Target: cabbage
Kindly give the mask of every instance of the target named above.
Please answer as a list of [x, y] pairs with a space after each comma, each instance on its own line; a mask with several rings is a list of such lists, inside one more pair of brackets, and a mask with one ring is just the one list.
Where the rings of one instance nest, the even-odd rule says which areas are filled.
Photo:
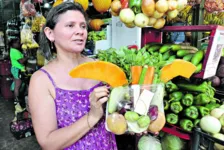
[[162, 149], [165, 150], [180, 150], [184, 147], [184, 143], [183, 140], [182, 140], [178, 137], [168, 134], [165, 134], [162, 138], [161, 145], [162, 143]]
[[158, 139], [155, 138], [149, 135], [145, 136], [147, 135], [145, 135], [141, 137], [138, 142], [138, 150], [162, 150], [161, 144]]

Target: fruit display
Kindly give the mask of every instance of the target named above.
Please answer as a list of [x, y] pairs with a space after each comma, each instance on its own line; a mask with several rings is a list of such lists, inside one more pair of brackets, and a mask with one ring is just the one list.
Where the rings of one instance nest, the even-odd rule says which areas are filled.
[[187, 0], [160, 0], [156, 1], [152, 0], [124, 0], [118, 1], [120, 0], [114, 0], [111, 5], [111, 14], [114, 16], [119, 16], [120, 19], [127, 27], [132, 28], [136, 26], [142, 28], [147, 26], [151, 26], [156, 29], [160, 29], [161, 28], [165, 25], [166, 21], [166, 19], [170, 20], [177, 17], [178, 13], [185, 8], [187, 4]]
[[205, 2], [204, 7], [206, 11], [212, 13], [210, 12], [218, 11], [222, 11], [224, 7], [223, 1], [221, 0], [205, 0]]
[[100, 31], [96, 32], [98, 31], [90, 31], [88, 34], [88, 38], [87, 38], [90, 42], [91, 40], [94, 41], [105, 40], [106, 38], [106, 31], [104, 30]]

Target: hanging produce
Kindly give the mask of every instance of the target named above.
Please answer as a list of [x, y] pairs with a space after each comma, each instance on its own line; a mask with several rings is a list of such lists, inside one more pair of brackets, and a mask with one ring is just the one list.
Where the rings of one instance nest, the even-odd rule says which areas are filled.
[[94, 19], [90, 20], [90, 23], [89, 24], [91, 29], [93, 29], [94, 31], [98, 31], [102, 28], [101, 27], [104, 23], [105, 22], [101, 19]]
[[92, 0], [93, 5], [96, 10], [101, 13], [103, 13], [109, 10], [109, 9], [111, 5], [112, 0]]
[[111, 5], [111, 14], [114, 16], [119, 16], [120, 20], [124, 23], [126, 27], [132, 28], [136, 26], [141, 28], [145, 27], [150, 26], [156, 29], [160, 29], [165, 26], [166, 20], [171, 20], [177, 17], [179, 13], [179, 11], [183, 10], [187, 5], [187, 0], [157, 0], [159, 1], [151, 0], [128, 0], [130, 1], [125, 0], [117, 1], [119, 0], [114, 0]]
[[74, 2], [76, 2], [82, 5], [82, 6], [85, 12], [87, 10], [89, 5], [89, 1], [87, 0], [74, 0]]

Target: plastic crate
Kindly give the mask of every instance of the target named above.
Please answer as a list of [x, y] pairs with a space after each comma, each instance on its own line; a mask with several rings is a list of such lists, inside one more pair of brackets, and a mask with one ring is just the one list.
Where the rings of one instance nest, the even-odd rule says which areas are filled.
[[191, 26], [165, 26], [164, 28], [157, 30], [153, 28], [143, 28], [142, 33], [142, 38], [141, 45], [143, 46], [148, 43], [153, 42], [157, 42], [162, 43], [163, 36], [163, 32], [203, 32], [210, 31], [209, 42], [206, 53], [204, 59], [202, 63], [203, 64], [202, 69], [199, 73], [194, 75], [194, 77], [199, 78], [206, 79], [215, 75], [221, 55], [222, 50], [224, 45], [224, 28], [223, 26], [213, 25], [195, 25]]
[[192, 138], [192, 146], [191, 150], [198, 150], [202, 149], [207, 150], [214, 150], [214, 144], [217, 143], [223, 145], [224, 145], [224, 141], [217, 139], [213, 137], [207, 133], [203, 132], [200, 128], [194, 128], [194, 130]]

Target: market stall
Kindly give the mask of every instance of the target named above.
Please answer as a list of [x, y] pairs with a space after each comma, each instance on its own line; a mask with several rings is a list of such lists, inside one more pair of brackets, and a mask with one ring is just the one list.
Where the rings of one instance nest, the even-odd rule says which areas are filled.
[[[89, 17], [88, 37], [83, 55], [96, 58], [101, 61], [80, 65], [69, 73], [73, 77], [82, 77], [100, 80], [113, 86], [106, 109], [106, 129], [116, 135], [118, 149], [124, 150], [128, 149], [151, 150], [164, 149], [189, 149], [194, 150], [203, 149], [210, 150], [214, 149], [221, 150], [224, 146], [223, 124], [224, 116], [223, 96], [224, 92], [224, 74], [223, 70], [224, 46], [224, 35], [223, 2], [207, 0], [198, 1], [176, 0], [91, 0], [74, 0], [82, 5]], [[12, 38], [20, 37], [22, 45], [22, 52], [29, 58], [26, 67], [26, 85], [30, 84], [29, 79], [32, 73], [47, 63], [39, 50], [39, 34], [46, 21], [45, 17], [50, 8], [62, 4], [63, 0], [50, 1], [40, 0], [20, 0], [20, 16], [7, 21], [5, 32], [0, 33], [0, 48], [5, 49], [0, 54], [4, 58], [0, 61], [1, 89], [1, 95], [6, 99], [13, 99], [13, 93], [9, 90], [12, 82], [7, 43]], [[31, 123], [27, 129], [30, 133], [13, 130], [21, 123], [19, 118], [17, 122], [13, 122], [11, 126], [15, 136], [19, 139], [33, 135]], [[139, 136], [143, 131], [147, 131], [146, 135]], [[22, 95], [27, 102], [27, 93]]]

